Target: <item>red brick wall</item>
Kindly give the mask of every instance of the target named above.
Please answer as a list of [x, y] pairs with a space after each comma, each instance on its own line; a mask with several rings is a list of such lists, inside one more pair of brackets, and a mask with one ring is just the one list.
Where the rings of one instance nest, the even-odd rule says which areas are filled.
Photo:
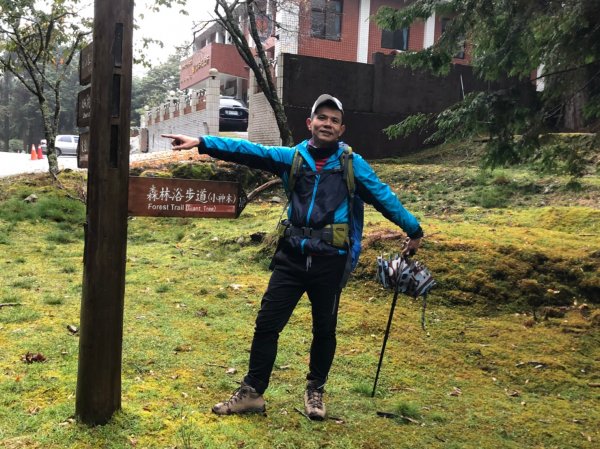
[[212, 43], [196, 52], [189, 58], [181, 62], [180, 67], [180, 89], [185, 89], [199, 82], [208, 78], [210, 69], [214, 67], [220, 72], [243, 78], [248, 78], [248, 72], [244, 67], [244, 62], [239, 55], [235, 46], [231, 45]]
[[[425, 24], [422, 20], [412, 23], [409, 30], [409, 44], [408, 49], [411, 51], [418, 51], [423, 49], [425, 30]], [[373, 63], [373, 53], [380, 52], [386, 54], [391, 54], [394, 50], [381, 48], [381, 31], [373, 20], [371, 26], [369, 36], [369, 62]], [[408, 3], [400, 0], [371, 0], [371, 15], [375, 14], [381, 6], [388, 6], [400, 9]], [[469, 46], [467, 43], [464, 59], [454, 58], [452, 62], [456, 64], [470, 65]], [[439, 15], [436, 19], [434, 35], [434, 41], [438, 41], [441, 35], [442, 21]]]
[[[390, 54], [395, 53], [394, 50], [381, 47], [381, 39], [382, 33], [374, 20], [370, 21], [369, 44], [369, 57], [368, 62], [373, 64], [373, 54], [378, 52], [386, 54]], [[420, 21], [411, 24], [409, 31], [409, 43], [408, 48], [412, 51], [417, 51], [423, 49], [424, 31], [424, 22]], [[406, 5], [407, 2], [395, 0], [371, 0], [371, 15], [375, 14], [381, 6], [388, 6], [399, 9]]]
[[358, 40], [358, 24], [359, 0], [344, 0], [342, 10], [341, 40], [337, 41], [311, 37], [311, 1], [303, 2], [300, 6], [300, 32], [298, 49], [298, 53], [302, 55], [349, 61], [356, 61]]

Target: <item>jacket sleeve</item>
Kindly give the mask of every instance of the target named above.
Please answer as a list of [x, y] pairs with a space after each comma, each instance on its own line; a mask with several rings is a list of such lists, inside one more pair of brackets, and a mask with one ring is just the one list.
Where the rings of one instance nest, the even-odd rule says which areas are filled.
[[402, 228], [410, 238], [422, 238], [423, 232], [418, 221], [410, 212], [406, 210], [396, 195], [389, 186], [381, 181], [367, 162], [359, 155], [354, 153], [353, 157], [354, 171], [356, 186], [356, 192], [364, 201], [372, 205], [386, 218]]
[[268, 147], [245, 140], [212, 136], [202, 136], [198, 147], [199, 153], [208, 155], [221, 160], [238, 163], [249, 167], [268, 171], [276, 175], [281, 176], [288, 172], [295, 152], [294, 148], [284, 147]]

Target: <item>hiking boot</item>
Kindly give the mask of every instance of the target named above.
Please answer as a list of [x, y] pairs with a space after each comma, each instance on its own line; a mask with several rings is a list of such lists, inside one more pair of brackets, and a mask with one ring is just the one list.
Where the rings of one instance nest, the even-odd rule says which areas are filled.
[[255, 389], [242, 381], [241, 386], [240, 386], [227, 401], [216, 404], [212, 409], [215, 414], [222, 415], [249, 413], [265, 413], [265, 402], [261, 394], [257, 393]]
[[318, 420], [320, 421], [325, 419], [326, 412], [326, 408], [323, 401], [324, 388], [317, 388], [310, 386], [308, 386], [305, 392], [304, 398], [305, 410], [308, 417], [313, 420]]

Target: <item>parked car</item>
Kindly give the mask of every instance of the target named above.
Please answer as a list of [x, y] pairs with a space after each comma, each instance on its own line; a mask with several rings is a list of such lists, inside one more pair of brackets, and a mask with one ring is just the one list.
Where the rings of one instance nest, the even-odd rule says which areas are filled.
[[55, 146], [57, 156], [66, 155], [77, 155], [77, 148], [79, 139], [79, 135], [56, 135]]
[[219, 121], [219, 129], [222, 131], [246, 131], [248, 126], [248, 109], [242, 100], [233, 97], [221, 96], [220, 98]]

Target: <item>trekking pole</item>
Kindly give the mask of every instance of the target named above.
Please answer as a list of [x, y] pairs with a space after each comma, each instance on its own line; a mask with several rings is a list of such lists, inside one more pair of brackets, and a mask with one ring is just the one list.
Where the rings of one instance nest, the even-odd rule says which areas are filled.
[[399, 284], [400, 283], [396, 282], [394, 294], [391, 306], [390, 314], [388, 320], [383, 342], [376, 374], [372, 392], [371, 397], [374, 397], [378, 380], [379, 375], [382, 363], [387, 341], [389, 336], [391, 325], [399, 291], [398, 288]]

